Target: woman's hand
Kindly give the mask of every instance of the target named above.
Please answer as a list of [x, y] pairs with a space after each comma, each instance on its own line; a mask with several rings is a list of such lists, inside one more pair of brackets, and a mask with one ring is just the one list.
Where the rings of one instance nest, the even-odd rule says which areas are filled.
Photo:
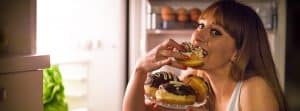
[[179, 53], [179, 52], [174, 51], [174, 49], [181, 50], [185, 50], [184, 47], [179, 44], [173, 40], [172, 39], [168, 39], [170, 40], [167, 40], [157, 46], [149, 52], [147, 53], [145, 57], [141, 58], [138, 62], [137, 66], [135, 67], [139, 70], [141, 70], [144, 72], [150, 72], [159, 68], [165, 65], [168, 65], [182, 69], [186, 69], [187, 67], [175, 61], [174, 58], [183, 60], [188, 59], [188, 57]]
[[147, 108], [147, 111], [209, 111], [204, 107], [194, 108], [180, 109], [170, 109], [162, 107], [154, 103], [148, 103], [150, 104], [146, 104]]
[[182, 72], [179, 77], [180, 80], [183, 81], [187, 78], [191, 76], [201, 77], [205, 79], [206, 80], [208, 80], [207, 73], [206, 72], [202, 70], [198, 70], [190, 68], [189, 69]]
[[123, 111], [144, 111], [149, 110], [149, 105], [145, 104], [144, 93], [144, 84], [146, 77], [147, 73], [152, 71], [158, 69], [164, 65], [169, 65], [182, 69], [186, 69], [186, 67], [185, 66], [178, 63], [174, 60], [174, 58], [183, 60], [189, 58], [173, 50], [175, 49], [180, 50], [185, 50], [184, 47], [177, 43], [173, 40], [169, 39], [160, 44], [149, 52], [143, 57], [138, 61], [134, 74], [134, 75], [130, 80], [127, 87], [123, 103]]

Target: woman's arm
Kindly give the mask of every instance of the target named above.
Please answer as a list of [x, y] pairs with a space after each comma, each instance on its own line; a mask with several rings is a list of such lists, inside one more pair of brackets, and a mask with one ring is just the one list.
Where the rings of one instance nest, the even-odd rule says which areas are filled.
[[144, 111], [146, 110], [144, 102], [144, 84], [143, 84], [146, 78], [146, 73], [148, 73], [141, 70], [137, 69], [134, 73], [132, 77], [130, 78], [133, 79], [129, 81], [125, 94], [123, 105], [123, 111], [134, 111], [132, 110], [140, 111]]
[[174, 52], [173, 49], [175, 48], [179, 50], [184, 50], [182, 46], [178, 44], [173, 40], [169, 39], [156, 47], [146, 54], [146, 56], [142, 57], [138, 62], [134, 73], [130, 80], [126, 90], [124, 99], [123, 104], [123, 111], [144, 111], [146, 110], [146, 106], [144, 102], [144, 82], [147, 76], [147, 73], [149, 73], [160, 68], [161, 67], [165, 65], [170, 65], [178, 68], [185, 69], [186, 67], [180, 64], [173, 60], [173, 58], [182, 59], [189, 59], [183, 55], [179, 53]]
[[240, 107], [242, 111], [279, 111], [279, 106], [274, 94], [271, 89], [271, 88], [262, 77], [254, 76], [256, 77], [252, 77], [244, 82], [241, 90], [240, 101]]

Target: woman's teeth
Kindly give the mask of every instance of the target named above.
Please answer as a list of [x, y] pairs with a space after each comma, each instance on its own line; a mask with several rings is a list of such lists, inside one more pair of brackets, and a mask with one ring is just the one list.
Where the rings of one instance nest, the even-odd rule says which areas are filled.
[[203, 51], [202, 52], [204, 57], [208, 55], [208, 51], [204, 49], [202, 49]]

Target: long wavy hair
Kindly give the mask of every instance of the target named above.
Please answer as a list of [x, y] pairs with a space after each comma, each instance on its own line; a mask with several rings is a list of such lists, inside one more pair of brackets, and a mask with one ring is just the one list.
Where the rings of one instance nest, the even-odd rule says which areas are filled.
[[[236, 81], [246, 80], [253, 76], [259, 76], [263, 78], [268, 84], [272, 88], [272, 92], [273, 92], [279, 105], [279, 111], [287, 111], [287, 104], [282, 90], [280, 86], [274, 62], [272, 56], [270, 48], [266, 31], [263, 24], [261, 20], [254, 10], [248, 6], [242, 4], [234, 1], [218, 1], [209, 6], [201, 15], [201, 17], [207, 20], [211, 20], [220, 25], [232, 36], [235, 41], [235, 45], [238, 50], [237, 54], [236, 59], [232, 64], [231, 73], [231, 77]], [[214, 109], [214, 103], [210, 101], [209, 107]]]

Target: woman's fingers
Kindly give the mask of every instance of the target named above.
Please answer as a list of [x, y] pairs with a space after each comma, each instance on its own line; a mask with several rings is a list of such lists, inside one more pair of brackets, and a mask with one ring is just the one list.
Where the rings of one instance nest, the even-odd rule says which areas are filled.
[[177, 68], [182, 69], [184, 69], [184, 71], [187, 67], [177, 62], [174, 58], [181, 60], [185, 60], [189, 58], [189, 57], [186, 56], [180, 53], [172, 51], [173, 50], [160, 50], [158, 53], [162, 56], [166, 57], [171, 58], [172, 61], [167, 65], [170, 65]]
[[171, 64], [172, 60], [173, 59], [169, 57], [169, 58], [158, 61], [155, 62], [152, 68], [153, 68], [153, 70], [157, 69], [165, 65], [167, 65]]
[[158, 53], [163, 56], [168, 57], [175, 57], [176, 59], [185, 60], [189, 58], [189, 57], [182, 54], [178, 52], [175, 52], [171, 50], [160, 50]]
[[198, 74], [197, 70], [196, 70], [189, 68], [189, 69], [181, 73], [181, 76], [180, 74], [179, 79], [183, 81], [187, 78], [191, 76], [197, 76], [197, 72]]
[[186, 70], [187, 68], [187, 67], [173, 60], [170, 65], [177, 68]]
[[175, 41], [173, 39], [169, 39], [165, 41], [162, 46], [165, 48], [170, 49], [177, 48], [175, 49], [181, 50], [185, 50], [183, 46], [179, 44]]
[[185, 110], [188, 111], [193, 111], [193, 108], [191, 107], [189, 107]]
[[165, 108], [160, 106], [156, 104], [153, 106], [153, 110], [158, 111], [185, 111], [187, 110], [174, 109]]
[[150, 72], [159, 68], [165, 65], [169, 65], [182, 69], [186, 69], [186, 67], [176, 62], [175, 59], [181, 60], [185, 60], [190, 58], [189, 57], [182, 54], [173, 50], [175, 48], [178, 50], [184, 50], [184, 47], [179, 44], [173, 40], [171, 39], [169, 39], [159, 45], [147, 53], [147, 55], [143, 58], [142, 59], [139, 64], [139, 67], [142, 67], [146, 70], [144, 71]]

